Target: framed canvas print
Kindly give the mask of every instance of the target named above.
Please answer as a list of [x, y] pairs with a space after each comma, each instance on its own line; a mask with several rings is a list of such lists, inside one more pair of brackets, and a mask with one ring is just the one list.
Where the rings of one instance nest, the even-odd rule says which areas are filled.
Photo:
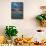
[[23, 2], [11, 2], [11, 19], [23, 19]]

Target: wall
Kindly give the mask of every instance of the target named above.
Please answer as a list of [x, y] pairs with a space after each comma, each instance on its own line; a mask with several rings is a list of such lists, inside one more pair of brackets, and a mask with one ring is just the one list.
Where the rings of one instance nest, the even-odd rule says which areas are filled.
[[[13, 0], [15, 1], [11, 0], [1, 0], [0, 3], [0, 35], [4, 34], [4, 29], [6, 25], [15, 25], [17, 27], [18, 31], [19, 31], [18, 36], [21, 36], [23, 34], [25, 36], [31, 36], [31, 34], [36, 33], [36, 29], [42, 29], [46, 30], [45, 28], [40, 27], [36, 21], [35, 16], [41, 13], [40, 6], [45, 5], [46, 5], [46, 0]], [[20, 20], [15, 20], [17, 19], [13, 20], [11, 18], [11, 2], [17, 2], [17, 1], [21, 2], [19, 1], [24, 2], [24, 19]]]

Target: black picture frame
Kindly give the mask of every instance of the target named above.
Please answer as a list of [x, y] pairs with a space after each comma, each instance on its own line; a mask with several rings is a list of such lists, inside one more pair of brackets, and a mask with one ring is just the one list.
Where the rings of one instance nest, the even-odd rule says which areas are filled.
[[11, 2], [11, 19], [23, 19], [23, 2]]

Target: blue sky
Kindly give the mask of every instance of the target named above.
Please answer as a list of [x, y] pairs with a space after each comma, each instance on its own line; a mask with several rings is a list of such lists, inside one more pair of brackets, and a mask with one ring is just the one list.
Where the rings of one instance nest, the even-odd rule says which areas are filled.
[[23, 2], [13, 2], [12, 1], [11, 6], [12, 9], [17, 8], [23, 8]]

